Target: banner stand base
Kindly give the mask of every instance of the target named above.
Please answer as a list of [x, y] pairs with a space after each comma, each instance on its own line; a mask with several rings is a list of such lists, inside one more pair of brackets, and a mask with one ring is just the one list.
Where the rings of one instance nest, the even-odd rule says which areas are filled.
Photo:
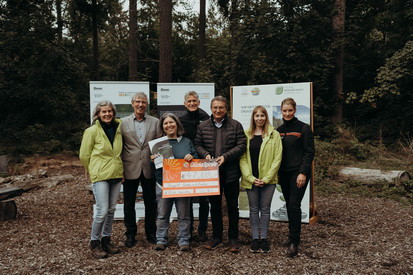
[[309, 221], [309, 225], [313, 225], [317, 222], [318, 218], [318, 216], [314, 216], [310, 218]]

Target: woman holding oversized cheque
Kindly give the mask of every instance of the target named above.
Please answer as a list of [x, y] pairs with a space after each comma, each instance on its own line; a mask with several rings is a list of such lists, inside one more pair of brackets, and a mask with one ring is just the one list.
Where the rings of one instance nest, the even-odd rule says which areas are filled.
[[[190, 208], [191, 200], [189, 197], [169, 198], [162, 198], [163, 169], [159, 167], [156, 171], [156, 182], [157, 180], [156, 190], [158, 206], [157, 229], [156, 235], [157, 243], [154, 250], [165, 250], [168, 242], [168, 234], [170, 215], [174, 201], [178, 216], [178, 232], [177, 239], [179, 247], [181, 251], [189, 251], [190, 227]], [[182, 136], [184, 132], [183, 126], [177, 117], [171, 113], [165, 113], [160, 120], [160, 126], [163, 134], [167, 136], [172, 149], [173, 155], [175, 159], [184, 159], [188, 161], [198, 157], [195, 147], [189, 139]], [[158, 155], [152, 155], [151, 159], [153, 162]]]
[[277, 174], [281, 163], [282, 153], [282, 145], [279, 133], [270, 125], [268, 114], [265, 108], [260, 105], [254, 108], [251, 118], [250, 129], [245, 131], [247, 138], [247, 149], [240, 159], [240, 166], [242, 174], [241, 186], [246, 189], [249, 203], [250, 213], [250, 223], [252, 234], [252, 239], [250, 251], [254, 253], [259, 252], [269, 252], [270, 248], [267, 239], [267, 235], [270, 218], [270, 211], [271, 203], [277, 180]]

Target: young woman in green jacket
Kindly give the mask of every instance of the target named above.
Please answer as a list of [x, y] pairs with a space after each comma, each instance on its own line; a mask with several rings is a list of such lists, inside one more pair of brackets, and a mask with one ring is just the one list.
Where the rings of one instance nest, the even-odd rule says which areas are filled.
[[240, 166], [242, 174], [241, 187], [246, 189], [249, 202], [250, 213], [249, 217], [252, 234], [252, 239], [250, 251], [254, 253], [259, 252], [269, 252], [270, 248], [267, 239], [267, 235], [270, 218], [270, 208], [277, 181], [277, 174], [281, 163], [282, 155], [282, 145], [280, 135], [270, 124], [268, 114], [265, 108], [260, 105], [254, 108], [251, 118], [250, 129], [245, 131], [247, 138], [247, 149], [240, 159]]
[[120, 156], [122, 151], [122, 138], [120, 132], [120, 125], [121, 121], [116, 119], [116, 110], [113, 104], [109, 101], [101, 101], [97, 105], [93, 113], [93, 118], [94, 124], [85, 130], [82, 141], [80, 150], [79, 157], [83, 165], [89, 173], [92, 184], [96, 205], [96, 212], [93, 220], [90, 245], [93, 256], [98, 259], [107, 257], [107, 254], [116, 254], [120, 251], [111, 244], [110, 239], [114, 214], [123, 176], [123, 164]]

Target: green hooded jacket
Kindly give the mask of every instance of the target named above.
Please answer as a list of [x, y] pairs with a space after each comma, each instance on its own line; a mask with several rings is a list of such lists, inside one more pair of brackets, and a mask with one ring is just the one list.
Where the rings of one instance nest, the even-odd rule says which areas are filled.
[[[281, 140], [280, 135], [270, 124], [268, 130], [269, 134], [263, 140], [260, 148], [258, 165], [259, 171], [259, 178], [267, 184], [276, 184], [278, 181], [278, 171], [281, 163], [282, 157], [282, 144]], [[245, 131], [247, 138], [247, 149], [240, 159], [240, 167], [242, 174], [241, 187], [247, 189], [251, 189], [252, 185], [256, 178], [252, 175], [252, 170], [250, 152], [250, 128]]]
[[83, 165], [88, 172], [92, 183], [105, 180], [114, 179], [123, 179], [123, 164], [121, 159], [122, 145], [122, 137], [120, 131], [121, 120], [116, 119], [118, 125], [113, 143], [113, 147], [102, 127], [97, 119], [95, 124], [85, 130], [83, 136], [79, 154], [79, 157]]

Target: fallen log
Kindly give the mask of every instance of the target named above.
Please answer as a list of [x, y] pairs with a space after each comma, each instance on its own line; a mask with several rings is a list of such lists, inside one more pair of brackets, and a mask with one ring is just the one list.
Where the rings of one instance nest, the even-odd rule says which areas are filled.
[[14, 197], [19, 196], [23, 193], [23, 189], [22, 188], [10, 187], [3, 187], [5, 188], [0, 188], [0, 200], [3, 200]]
[[365, 183], [372, 183], [380, 181], [385, 181], [393, 183], [398, 183], [410, 180], [412, 178], [408, 172], [399, 170], [387, 170], [369, 169], [365, 169], [353, 167], [343, 167], [338, 169], [338, 175], [336, 179], [340, 181], [350, 180], [354, 180], [359, 181]]

